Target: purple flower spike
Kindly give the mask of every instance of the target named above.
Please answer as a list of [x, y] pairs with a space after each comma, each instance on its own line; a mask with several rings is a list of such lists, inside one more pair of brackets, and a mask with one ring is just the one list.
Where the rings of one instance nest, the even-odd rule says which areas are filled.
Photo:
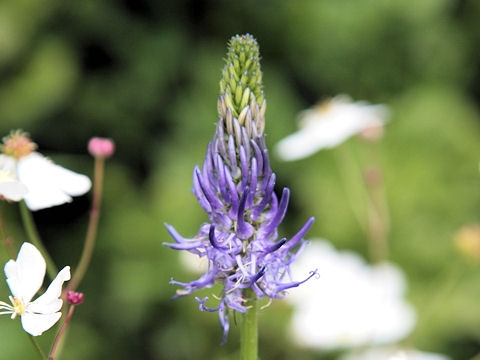
[[[164, 244], [175, 250], [185, 250], [208, 259], [207, 272], [195, 281], [181, 282], [172, 279], [171, 283], [180, 287], [175, 298], [193, 293], [198, 290], [211, 287], [217, 282], [223, 286], [220, 296], [214, 295], [219, 301], [211, 300], [213, 305], [207, 307], [208, 296], [202, 299], [196, 298], [200, 311], [218, 312], [225, 342], [230, 327], [229, 316], [230, 311], [246, 312], [250, 302], [265, 296], [273, 299], [284, 297], [287, 289], [298, 286], [313, 276], [315, 271], [300, 280], [291, 279], [289, 267], [306, 244], [303, 238], [313, 222], [313, 217], [289, 240], [285, 238], [278, 240], [278, 228], [285, 217], [289, 201], [290, 190], [284, 189], [279, 199], [274, 190], [276, 176], [271, 169], [264, 137], [265, 120], [264, 116], [266, 104], [261, 84], [261, 71], [257, 61], [238, 66], [241, 71], [236, 75], [236, 65], [228, 61], [225, 73], [230, 74], [221, 87], [221, 92], [218, 102], [219, 120], [212, 140], [207, 147], [203, 168], [195, 167], [193, 178], [193, 192], [208, 216], [208, 221], [201, 226], [197, 235], [190, 239], [184, 238], [170, 225], [165, 225], [176, 243]], [[259, 59], [257, 42], [249, 35], [233, 37], [228, 55], [236, 59]], [[235, 95], [231, 93], [230, 80], [243, 77], [246, 70], [251, 79], [247, 79], [248, 89], [241, 83], [237, 83]], [[254, 52], [247, 56], [241, 52]]]

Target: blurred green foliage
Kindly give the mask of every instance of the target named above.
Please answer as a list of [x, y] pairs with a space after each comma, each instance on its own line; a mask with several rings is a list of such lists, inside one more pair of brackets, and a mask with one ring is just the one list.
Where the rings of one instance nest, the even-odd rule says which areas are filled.
[[[461, 225], [480, 221], [480, 179], [478, 169], [480, 149], [480, 6], [477, 0], [397, 0], [213, 1], [98, 0], [66, 1], [5, 0], [0, 3], [0, 134], [19, 127], [30, 132], [42, 151], [67, 168], [92, 175], [91, 162], [85, 151], [88, 138], [95, 135], [113, 137], [118, 151], [107, 165], [104, 203], [96, 254], [80, 290], [85, 292], [85, 302], [76, 310], [62, 358], [67, 359], [231, 359], [237, 356], [238, 330], [234, 323], [226, 346], [220, 347], [221, 331], [216, 315], [200, 312], [192, 296], [171, 302], [176, 288], [167, 283], [172, 276], [181, 281], [195, 277], [180, 265], [178, 253], [161, 245], [171, 240], [162, 224], [167, 221], [187, 236], [194, 235], [206, 217], [190, 192], [193, 166], [202, 163], [205, 149], [215, 129], [218, 87], [227, 40], [236, 33], [252, 32], [260, 42], [267, 104], [266, 127], [268, 147], [296, 129], [295, 114], [321, 99], [341, 93], [391, 106], [393, 116], [379, 149], [391, 213], [390, 258], [406, 271], [410, 286], [409, 297], [419, 311], [419, 322], [407, 345], [450, 355], [454, 359], [467, 359], [480, 351], [480, 266], [465, 263], [454, 251], [451, 237]], [[317, 219], [308, 236], [329, 238], [338, 248], [350, 248], [367, 255], [365, 238], [348, 204], [337, 162], [340, 150], [367, 166], [366, 145], [353, 139], [338, 149], [328, 150], [300, 162], [283, 163], [271, 157], [279, 186], [289, 186], [292, 193], [290, 210], [281, 231], [288, 237], [312, 214]], [[90, 197], [86, 196], [62, 207], [36, 212], [35, 217], [44, 240], [59, 265], [77, 263], [87, 220]], [[262, 359], [318, 359], [320, 354], [293, 346], [286, 331], [291, 308], [279, 301], [261, 313], [260, 346]], [[2, 359], [29, 359], [35, 356], [19, 324], [5, 317], [0, 320]], [[27, 239], [19, 225], [16, 206], [3, 206], [8, 231], [18, 244]], [[444, 286], [457, 271], [461, 280], [448, 288]], [[41, 338], [42, 345], [49, 346], [54, 330]], [[0, 281], [2, 300], [9, 296], [5, 282]]]

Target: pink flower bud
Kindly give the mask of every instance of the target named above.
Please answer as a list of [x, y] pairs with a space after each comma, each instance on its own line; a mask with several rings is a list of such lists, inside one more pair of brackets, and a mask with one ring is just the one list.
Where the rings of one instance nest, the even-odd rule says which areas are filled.
[[73, 305], [77, 305], [82, 303], [84, 298], [84, 294], [79, 292], [72, 291], [68, 291], [66, 297], [67, 302], [68, 302]]
[[90, 139], [88, 145], [88, 149], [91, 155], [95, 157], [107, 158], [113, 155], [115, 149], [115, 145], [112, 139], [106, 138], [94, 137]]

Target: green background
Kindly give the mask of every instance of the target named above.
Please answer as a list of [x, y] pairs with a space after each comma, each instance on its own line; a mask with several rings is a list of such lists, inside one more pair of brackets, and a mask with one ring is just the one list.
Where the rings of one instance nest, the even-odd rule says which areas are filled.
[[[324, 98], [345, 92], [358, 100], [389, 104], [392, 116], [378, 150], [386, 185], [391, 217], [390, 259], [404, 269], [409, 281], [408, 298], [419, 311], [418, 325], [405, 344], [421, 349], [444, 353], [455, 359], [468, 359], [480, 351], [480, 266], [464, 261], [455, 251], [451, 238], [462, 225], [480, 221], [480, 175], [478, 169], [480, 146], [480, 2], [473, 0], [446, 0], [216, 1], [94, 0], [72, 1], [48, 0], [5, 0], [0, 3], [0, 135], [20, 127], [30, 133], [42, 152], [67, 168], [93, 176], [93, 163], [86, 151], [87, 140], [94, 135], [114, 138], [118, 150], [107, 164], [104, 201], [97, 246], [92, 265], [81, 287], [86, 301], [76, 309], [62, 359], [235, 359], [238, 355], [238, 328], [233, 324], [227, 344], [220, 347], [221, 331], [216, 314], [200, 313], [193, 296], [171, 301], [176, 288], [168, 283], [171, 277], [184, 282], [195, 277], [180, 265], [178, 253], [161, 245], [171, 240], [162, 223], [173, 224], [184, 236], [193, 236], [206, 216], [191, 193], [193, 165], [202, 163], [205, 149], [215, 130], [218, 87], [227, 41], [232, 35], [251, 32], [260, 42], [267, 108], [266, 139], [268, 148], [297, 128], [295, 114]], [[366, 238], [350, 210], [337, 161], [340, 150], [365, 165], [365, 144], [353, 138], [339, 148], [321, 152], [305, 160], [285, 164], [272, 156], [272, 168], [276, 171], [279, 187], [288, 186], [292, 193], [290, 209], [280, 231], [287, 236], [292, 236], [310, 215], [317, 219], [308, 236], [328, 238], [339, 249], [352, 249], [367, 256]], [[90, 193], [66, 205], [34, 213], [41, 234], [57, 265], [75, 265], [81, 250], [91, 198]], [[262, 359], [321, 359], [335, 357], [296, 347], [288, 338], [287, 327], [292, 308], [280, 300], [260, 314], [260, 354]], [[36, 358], [19, 322], [0, 318], [1, 358], [15, 360]], [[18, 244], [26, 240], [15, 204], [2, 204], [8, 232]], [[9, 293], [3, 280], [0, 286], [1, 299], [7, 300]], [[47, 348], [54, 330], [39, 338]], [[2, 247], [1, 259], [8, 259]]]

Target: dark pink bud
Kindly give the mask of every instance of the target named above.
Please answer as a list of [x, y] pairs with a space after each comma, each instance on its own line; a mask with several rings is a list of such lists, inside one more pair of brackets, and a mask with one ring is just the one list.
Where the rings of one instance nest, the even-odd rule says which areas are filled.
[[68, 291], [66, 297], [67, 302], [68, 302], [73, 305], [77, 305], [82, 303], [84, 298], [84, 294], [79, 292], [72, 291]]
[[88, 145], [88, 149], [91, 155], [95, 157], [107, 158], [113, 155], [115, 149], [115, 145], [112, 139], [106, 138], [94, 137], [90, 139]]

